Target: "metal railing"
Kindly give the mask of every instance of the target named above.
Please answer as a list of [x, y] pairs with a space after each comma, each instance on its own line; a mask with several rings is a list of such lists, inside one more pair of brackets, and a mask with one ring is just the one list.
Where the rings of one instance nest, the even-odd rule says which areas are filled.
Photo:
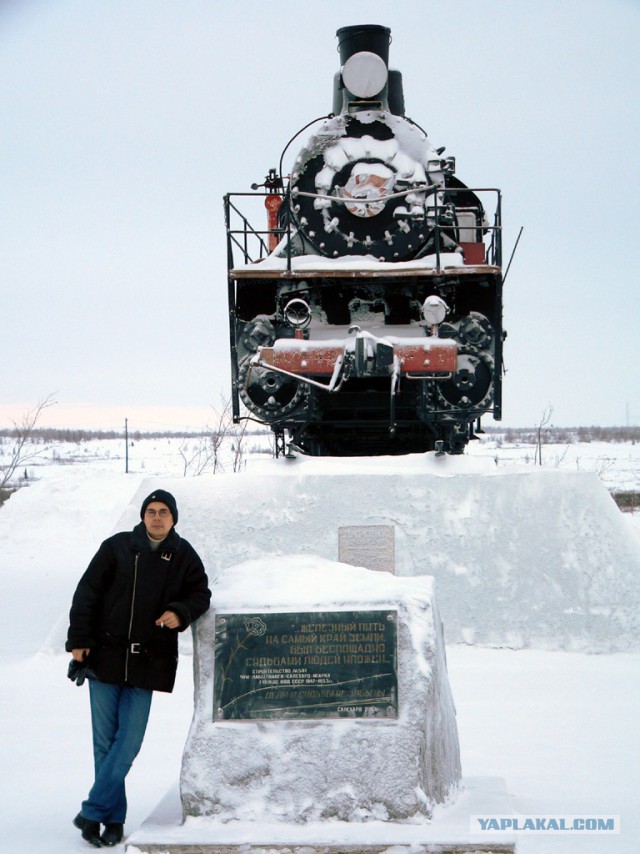
[[[441, 256], [447, 251], [440, 248], [444, 237], [450, 238], [470, 229], [476, 231], [479, 239], [475, 241], [485, 246], [485, 264], [502, 267], [502, 204], [501, 191], [496, 188], [453, 188], [447, 187], [430, 193], [430, 203], [427, 212], [430, 232], [433, 238], [434, 249], [428, 255], [435, 255], [435, 270], [441, 270]], [[227, 193], [224, 198], [228, 269], [236, 267], [235, 252], [239, 252], [242, 259], [240, 263], [247, 265], [263, 260], [270, 254], [269, 241], [275, 234], [279, 242], [286, 237], [286, 251], [287, 271], [291, 271], [291, 246], [292, 224], [287, 196], [283, 197], [282, 213], [277, 228], [257, 228], [251, 223], [261, 219], [266, 223], [267, 214], [263, 200], [262, 205], [257, 201], [272, 197], [274, 193], [264, 192]], [[487, 206], [483, 204], [479, 207], [465, 206], [465, 211], [476, 211], [476, 224], [471, 226], [443, 220], [456, 194], [471, 194], [478, 196], [487, 195], [494, 197], [492, 221], [485, 221], [484, 216], [487, 212]], [[239, 199], [249, 201], [252, 207], [251, 213], [243, 212], [235, 201]], [[354, 199], [333, 198], [338, 203], [354, 203]]]

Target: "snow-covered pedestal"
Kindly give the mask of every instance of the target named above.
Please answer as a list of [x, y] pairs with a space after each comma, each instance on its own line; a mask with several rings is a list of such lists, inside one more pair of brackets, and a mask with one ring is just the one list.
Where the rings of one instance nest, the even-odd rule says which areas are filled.
[[397, 576], [433, 576], [448, 644], [457, 643], [590, 652], [636, 651], [640, 649], [640, 548], [628, 523], [595, 473], [550, 469], [497, 467], [491, 460], [426, 454], [395, 458], [301, 458], [257, 462], [245, 473], [204, 478], [154, 479], [142, 484], [121, 524], [125, 530], [137, 521], [140, 503], [153, 488], [167, 488], [176, 496], [180, 510], [180, 532], [196, 547], [213, 582], [224, 569], [244, 559], [269, 557], [298, 552], [338, 561], [340, 529], [346, 526], [387, 526], [393, 528]]
[[[196, 625], [194, 644], [196, 689], [194, 717], [184, 753], [181, 780], [181, 797], [185, 816], [211, 816], [215, 822], [283, 822], [295, 825], [314, 821], [337, 820], [350, 822], [420, 820], [430, 816], [434, 806], [454, 797], [461, 773], [455, 711], [447, 677], [443, 636], [431, 577], [399, 577], [306, 555], [250, 561], [223, 571], [214, 590], [214, 607]], [[380, 609], [397, 610], [398, 717], [299, 720], [219, 721], [214, 706], [214, 645], [216, 613], [364, 611]]]

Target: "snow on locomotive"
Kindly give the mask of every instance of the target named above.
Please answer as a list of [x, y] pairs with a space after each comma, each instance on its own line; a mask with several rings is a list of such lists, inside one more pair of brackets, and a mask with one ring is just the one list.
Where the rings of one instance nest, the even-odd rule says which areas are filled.
[[[242, 403], [253, 418], [269, 425], [275, 434], [277, 454], [294, 447], [310, 455], [357, 456], [431, 451], [461, 453], [485, 413], [501, 418], [502, 319], [501, 196], [497, 189], [470, 189], [455, 177], [455, 159], [432, 147], [425, 132], [405, 115], [401, 74], [388, 68], [390, 29], [375, 24], [338, 29], [341, 69], [334, 77], [334, 112], [314, 124], [285, 184], [279, 171], [271, 169], [260, 192], [225, 196], [229, 269], [229, 299], [234, 421], [242, 420]], [[259, 196], [267, 208], [267, 229], [254, 229], [239, 206]]]

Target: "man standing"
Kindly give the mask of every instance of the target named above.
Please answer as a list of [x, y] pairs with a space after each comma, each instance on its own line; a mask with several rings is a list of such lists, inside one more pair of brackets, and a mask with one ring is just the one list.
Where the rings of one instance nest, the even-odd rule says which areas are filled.
[[140, 513], [142, 521], [132, 531], [115, 534], [103, 542], [80, 581], [73, 598], [66, 648], [77, 662], [86, 662], [89, 678], [95, 776], [94, 784], [74, 821], [85, 840], [96, 847], [117, 845], [122, 839], [126, 812], [125, 778], [142, 744], [147, 723], [153, 690], [171, 692], [175, 681], [178, 657], [178, 631], [182, 631], [208, 609], [211, 595], [203, 564], [193, 547], [175, 531], [178, 514], [175, 498], [168, 491], [156, 490], [144, 500]]

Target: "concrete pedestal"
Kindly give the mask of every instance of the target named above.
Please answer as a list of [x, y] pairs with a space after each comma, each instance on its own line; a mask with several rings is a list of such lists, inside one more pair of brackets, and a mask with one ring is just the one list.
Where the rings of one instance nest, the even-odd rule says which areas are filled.
[[431, 820], [414, 823], [369, 822], [358, 824], [343, 822], [326, 822], [295, 826], [269, 823], [255, 825], [241, 822], [222, 823], [212, 819], [188, 819], [183, 823], [178, 786], [171, 790], [145, 822], [126, 842], [127, 854], [390, 854], [505, 854], [516, 851], [515, 838], [510, 833], [474, 834], [469, 833], [471, 815], [511, 815], [504, 782], [499, 778], [463, 778], [455, 803], [435, 809]]
[[138, 521], [140, 503], [155, 487], [167, 488], [176, 496], [180, 510], [180, 532], [197, 548], [213, 581], [222, 570], [246, 559], [298, 553], [339, 560], [341, 528], [359, 526], [393, 528], [396, 576], [428, 575], [435, 578], [438, 601], [448, 643], [597, 652], [631, 651], [640, 649], [640, 549], [626, 520], [595, 473], [538, 469], [500, 469], [491, 462], [462, 456], [437, 458], [428, 454], [401, 458], [276, 460], [250, 466], [246, 473], [203, 478], [152, 479], [142, 484], [121, 524], [124, 531]]
[[[233, 566], [221, 574], [214, 590], [214, 607], [198, 622], [194, 639], [194, 660], [196, 684], [194, 717], [184, 753], [180, 791], [186, 816], [212, 816], [221, 821], [306, 823], [314, 821], [337, 820], [359, 823], [375, 820], [398, 821], [430, 816], [434, 806], [453, 796], [461, 775], [455, 710], [448, 683], [443, 636], [431, 577], [404, 578], [308, 556], [280, 557]], [[397, 716], [326, 719], [321, 700], [317, 702], [317, 716], [310, 719], [219, 720], [214, 704], [215, 614], [259, 612], [268, 624], [270, 612], [294, 611], [315, 613], [334, 612], [386, 613], [378, 609], [390, 609], [397, 623], [397, 662], [389, 662], [389, 669], [397, 668]], [[349, 678], [356, 681], [362, 671], [362, 665], [349, 665]], [[335, 642], [330, 648], [335, 651], [344, 648]], [[343, 655], [348, 661], [358, 656]]]

